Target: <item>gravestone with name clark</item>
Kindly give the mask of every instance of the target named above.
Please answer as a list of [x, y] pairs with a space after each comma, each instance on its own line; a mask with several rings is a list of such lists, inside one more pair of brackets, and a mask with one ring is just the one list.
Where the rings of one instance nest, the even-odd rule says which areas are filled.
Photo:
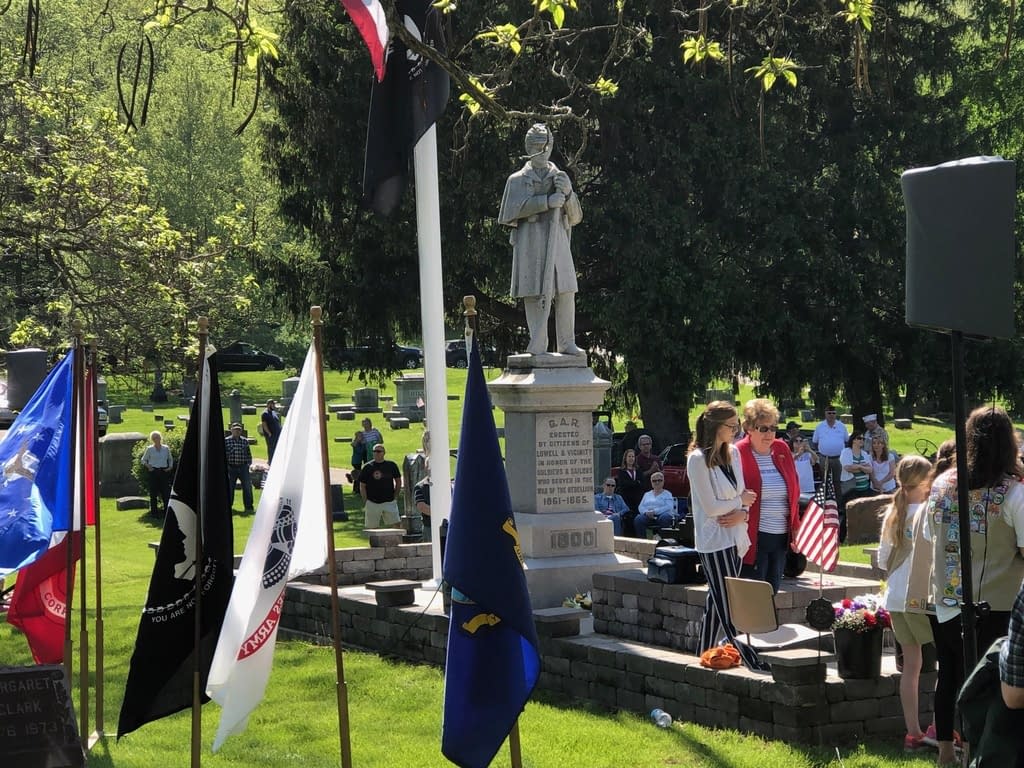
[[4, 757], [2, 765], [21, 768], [77, 768], [85, 765], [85, 759], [63, 667], [55, 664], [24, 667], [0, 667], [0, 756]]

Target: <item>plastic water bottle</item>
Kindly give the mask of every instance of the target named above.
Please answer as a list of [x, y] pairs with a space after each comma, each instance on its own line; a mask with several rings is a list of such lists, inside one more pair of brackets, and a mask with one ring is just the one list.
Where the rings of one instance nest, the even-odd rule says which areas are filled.
[[672, 716], [660, 708], [656, 708], [651, 711], [650, 716], [651, 721], [659, 728], [669, 728], [672, 723]]

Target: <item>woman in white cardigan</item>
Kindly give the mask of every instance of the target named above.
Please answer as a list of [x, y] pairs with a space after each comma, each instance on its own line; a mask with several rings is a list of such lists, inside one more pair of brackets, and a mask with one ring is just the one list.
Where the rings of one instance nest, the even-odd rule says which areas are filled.
[[756, 494], [745, 487], [740, 460], [732, 441], [740, 427], [736, 408], [727, 401], [711, 402], [697, 419], [695, 433], [687, 463], [687, 471], [691, 489], [690, 504], [694, 521], [695, 543], [708, 583], [708, 593], [704, 617], [701, 624], [698, 654], [727, 640], [735, 646], [748, 667], [759, 670], [762, 666], [754, 649], [738, 641], [730, 617], [724, 578], [739, 576], [742, 558], [750, 545], [747, 527], [747, 510], [756, 499]]

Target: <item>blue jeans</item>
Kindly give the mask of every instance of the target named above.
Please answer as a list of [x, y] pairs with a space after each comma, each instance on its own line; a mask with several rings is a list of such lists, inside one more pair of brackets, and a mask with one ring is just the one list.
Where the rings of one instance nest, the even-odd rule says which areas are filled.
[[647, 530], [649, 526], [655, 529], [673, 527], [675, 520], [675, 516], [669, 512], [659, 513], [655, 519], [651, 519], [645, 514], [641, 512], [637, 516], [633, 522], [635, 534], [637, 538], [647, 538]]
[[253, 512], [253, 492], [252, 488], [250, 467], [247, 465], [228, 465], [227, 470], [230, 492], [231, 506], [233, 507], [236, 485], [236, 481], [241, 481], [244, 509], [247, 512]]
[[789, 533], [778, 534], [762, 532], [758, 532], [757, 539], [757, 554], [753, 569], [753, 578], [771, 583], [774, 593], [778, 592], [789, 546]]

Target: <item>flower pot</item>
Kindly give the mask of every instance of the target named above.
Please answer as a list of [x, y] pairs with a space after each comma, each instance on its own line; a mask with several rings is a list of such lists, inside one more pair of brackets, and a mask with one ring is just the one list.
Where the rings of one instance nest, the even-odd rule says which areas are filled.
[[880, 626], [864, 632], [857, 632], [847, 629], [837, 629], [833, 631], [839, 676], [844, 679], [877, 679], [881, 673], [882, 639], [882, 630]]

